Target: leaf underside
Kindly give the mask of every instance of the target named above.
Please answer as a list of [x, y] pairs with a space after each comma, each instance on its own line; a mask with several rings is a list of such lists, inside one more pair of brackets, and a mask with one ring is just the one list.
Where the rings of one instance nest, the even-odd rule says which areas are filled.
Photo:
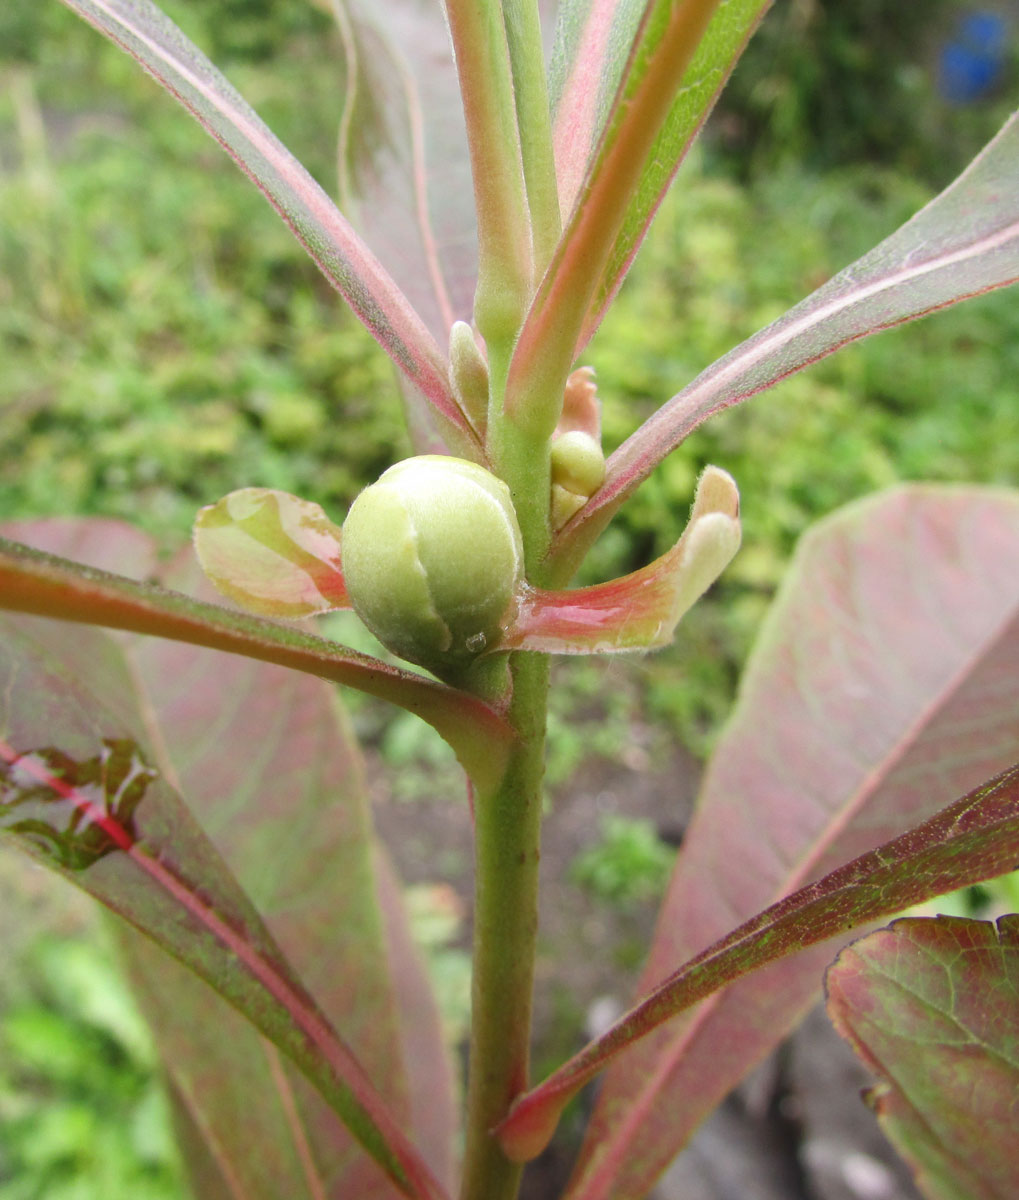
[[1019, 1194], [1019, 1157], [1016, 1153], [1016, 1106], [1019, 1095], [1019, 915], [1001, 917], [996, 924], [959, 918], [901, 919], [845, 948], [826, 975], [828, 1011], [835, 1025], [880, 1080], [867, 1096], [887, 1136], [912, 1167], [922, 1192], [932, 1200], [1010, 1200]]
[[529, 1094], [519, 1100], [498, 1133], [510, 1157], [530, 1158], [541, 1149], [563, 1105], [577, 1090], [622, 1051], [720, 988], [771, 963], [956, 888], [983, 881], [1010, 870], [1019, 856], [1019, 764], [895, 841], [859, 858], [779, 902], [676, 971], [585, 1050]]
[[837, 350], [845, 344], [1019, 279], [1019, 117], [1016, 113], [956, 181], [892, 235], [773, 323], [713, 364], [653, 414], [609, 459], [605, 484], [557, 537], [551, 554], [565, 562], [577, 562], [620, 505], [666, 456], [709, 416], [742, 401]]
[[[803, 540], [749, 663], [736, 710], [713, 755], [637, 994], [647, 994], [670, 972], [779, 899], [915, 825], [1019, 758], [1019, 496], [1006, 490], [903, 486], [852, 505], [820, 524]], [[607, 1074], [571, 1192], [586, 1198], [645, 1191], [701, 1120], [794, 1023], [810, 1003], [831, 951], [822, 947], [785, 960], [731, 987], [632, 1048]]]
[[[6, 701], [1, 717], [4, 831], [154, 940], [204, 981], [147, 944], [129, 953], [144, 1001], [164, 1041], [178, 1098], [227, 1179], [248, 1178], [252, 1196], [293, 1195], [443, 1195], [391, 1114], [407, 1113], [407, 1085], [398, 1051], [400, 1017], [389, 974], [386, 931], [378, 909], [358, 763], [327, 685], [278, 668], [165, 642], [113, 637], [57, 622], [6, 616], [0, 649]], [[138, 548], [135, 535], [115, 522], [42, 522], [35, 537], [51, 548], [82, 550], [101, 525], [103, 565], [124, 565]], [[384, 1170], [360, 1151], [334, 1113], [263, 1037], [276, 1041], [343, 1113]], [[238, 1142], [235, 1099], [250, 1084], [250, 1126], [263, 1134], [257, 1154]], [[338, 917], [357, 937], [338, 936], [325, 957], [318, 938]], [[430, 1149], [435, 1170], [448, 1175], [448, 1131]], [[332, 1020], [365, 1058], [360, 1066], [329, 1027]], [[208, 993], [207, 983], [258, 1026], [262, 1035]], [[368, 1065], [386, 1092], [384, 1102], [365, 1081]], [[176, 795], [180, 789], [203, 819], [200, 827]], [[440, 1075], [434, 1081], [438, 1098], [449, 1088]]]

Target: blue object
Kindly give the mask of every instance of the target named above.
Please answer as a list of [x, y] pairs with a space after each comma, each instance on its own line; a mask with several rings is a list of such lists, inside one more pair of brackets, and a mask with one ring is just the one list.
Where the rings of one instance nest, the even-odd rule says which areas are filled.
[[954, 39], [943, 47], [939, 57], [939, 89], [944, 97], [952, 103], [963, 104], [979, 99], [991, 90], [1000, 77], [1005, 61], [1007, 45], [1007, 25], [1002, 15], [986, 10], [971, 12], [959, 21]]

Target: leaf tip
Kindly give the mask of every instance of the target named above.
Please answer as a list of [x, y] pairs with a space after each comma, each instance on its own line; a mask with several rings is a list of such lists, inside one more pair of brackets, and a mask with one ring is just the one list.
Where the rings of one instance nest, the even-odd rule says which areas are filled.
[[536, 1158], [547, 1146], [551, 1140], [569, 1096], [558, 1097], [539, 1097], [532, 1094], [520, 1098], [513, 1106], [507, 1116], [493, 1131], [504, 1154], [514, 1163], [523, 1164]]

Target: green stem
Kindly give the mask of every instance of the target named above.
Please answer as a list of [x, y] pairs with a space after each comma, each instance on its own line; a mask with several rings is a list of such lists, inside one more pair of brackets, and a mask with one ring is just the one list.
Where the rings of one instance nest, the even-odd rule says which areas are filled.
[[475, 797], [475, 888], [472, 1023], [467, 1106], [467, 1134], [461, 1200], [513, 1200], [517, 1193], [522, 1168], [507, 1159], [489, 1130], [504, 1117], [514, 1097], [527, 1088], [536, 930], [545, 727], [549, 666], [547, 656], [518, 652], [512, 656], [513, 696], [509, 716], [519, 738], [500, 786]]

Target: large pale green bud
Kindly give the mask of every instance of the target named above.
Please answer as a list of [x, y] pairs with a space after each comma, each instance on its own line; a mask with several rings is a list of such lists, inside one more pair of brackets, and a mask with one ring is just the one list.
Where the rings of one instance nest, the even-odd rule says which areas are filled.
[[425, 666], [444, 677], [455, 677], [498, 639], [506, 622], [512, 617], [522, 573], [523, 552], [520, 533], [507, 485], [482, 467], [464, 460], [439, 456], [419, 456], [393, 466], [355, 499], [342, 528], [342, 568], [350, 600], [356, 612], [382, 643], [401, 657]]

